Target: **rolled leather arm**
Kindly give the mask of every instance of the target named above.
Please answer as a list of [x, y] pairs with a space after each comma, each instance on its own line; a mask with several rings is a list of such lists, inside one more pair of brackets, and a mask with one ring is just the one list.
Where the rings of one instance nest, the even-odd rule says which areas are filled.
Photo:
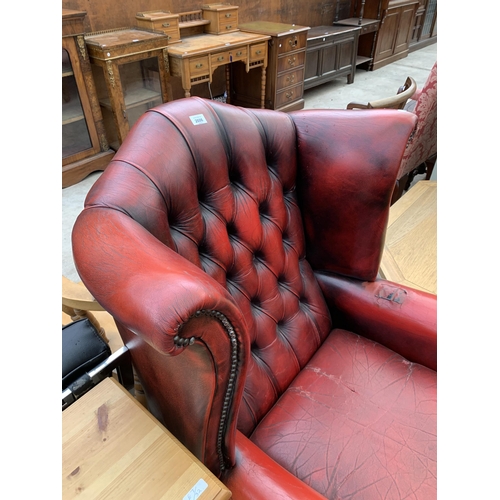
[[326, 500], [324, 497], [281, 466], [240, 432], [236, 432], [236, 467], [228, 472], [222, 479], [232, 493], [232, 499], [237, 500]]
[[[84, 210], [75, 223], [72, 239], [81, 238], [80, 244], [73, 247], [76, 267], [88, 289], [100, 304], [114, 316], [121, 334], [131, 351], [132, 359], [148, 356], [148, 363], [137, 363], [141, 368], [139, 375], [145, 390], [151, 410], [176, 436], [185, 445], [217, 475], [234, 464], [234, 434], [236, 430], [236, 418], [243, 391], [247, 361], [244, 354], [249, 351], [246, 325], [243, 317], [224, 288], [199, 268], [163, 244], [139, 224], [122, 212], [104, 207], [92, 207]], [[156, 394], [169, 394], [164, 398], [157, 398]], [[167, 360], [165, 354], [176, 357]]]
[[419, 363], [433, 370], [437, 370], [437, 299], [435, 295], [400, 285], [386, 280], [378, 279], [371, 282], [342, 277], [331, 273], [318, 272], [316, 275], [332, 315], [334, 326], [342, 327], [382, 344], [400, 354], [410, 361]]
[[85, 285], [98, 302], [124, 326], [140, 336], [149, 344], [163, 354], [178, 354], [180, 345], [174, 341], [184, 323], [199, 310], [216, 310], [225, 315], [239, 333], [244, 322], [242, 315], [225, 289], [199, 268], [160, 242], [139, 224], [126, 215], [115, 210], [103, 208], [88, 208], [82, 212], [74, 225], [73, 240], [80, 238], [86, 244], [74, 246], [73, 253], [76, 267]]

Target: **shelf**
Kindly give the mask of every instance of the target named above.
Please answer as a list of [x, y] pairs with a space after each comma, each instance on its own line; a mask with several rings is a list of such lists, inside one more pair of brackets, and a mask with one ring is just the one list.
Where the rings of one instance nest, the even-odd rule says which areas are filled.
[[73, 76], [74, 74], [73, 70], [72, 70], [71, 66], [64, 66], [63, 64], [62, 71], [62, 75], [63, 79], [65, 77]]
[[[125, 105], [127, 109], [142, 105], [157, 100], [161, 102], [162, 98], [161, 93], [144, 88], [130, 90], [125, 96]], [[100, 104], [107, 109], [112, 110], [111, 102], [109, 98], [105, 98], [100, 100]]]
[[356, 61], [356, 66], [358, 66], [365, 63], [369, 62], [373, 59], [369, 57], [359, 56], [358, 54]]
[[62, 125], [67, 125], [74, 122], [85, 119], [83, 112], [82, 107], [78, 100], [74, 100], [67, 103], [63, 103], [62, 110]]

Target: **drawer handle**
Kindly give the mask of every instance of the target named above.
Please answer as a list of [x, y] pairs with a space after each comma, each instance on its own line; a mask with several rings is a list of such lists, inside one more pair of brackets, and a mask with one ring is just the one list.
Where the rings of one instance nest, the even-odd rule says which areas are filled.
[[202, 63], [201, 63], [199, 63], [194, 66], [198, 69], [204, 66], [203, 65]]
[[170, 40], [172, 38], [169, 34], [167, 37], [167, 40]]
[[293, 83], [295, 79], [295, 75], [291, 75], [293, 76], [287, 76], [286, 79], [286, 83], [290, 83], [291, 82]]
[[238, 55], [238, 57], [242, 55], [242, 51], [238, 51], [236, 54], [237, 57]]
[[293, 91], [289, 91], [291, 92], [287, 92], [285, 95], [286, 98], [289, 99], [293, 97]]
[[254, 53], [257, 55], [260, 55], [262, 52], [262, 50], [258, 50]]
[[162, 27], [170, 27], [170, 23], [164, 23], [163, 22]]
[[227, 18], [230, 18], [232, 16], [229, 12], [229, 14], [225, 14], [226, 19]]
[[227, 25], [226, 28], [227, 30], [232, 28], [232, 25]]
[[290, 66], [291, 66], [295, 65], [296, 59], [295, 57], [291, 58], [288, 58], [288, 62]]
[[222, 62], [220, 61], [224, 61], [225, 57], [224, 59], [224, 56], [219, 56], [217, 59], [217, 61]]
[[296, 47], [298, 43], [298, 40], [296, 36], [292, 39], [289, 39], [289, 43], [291, 47]]

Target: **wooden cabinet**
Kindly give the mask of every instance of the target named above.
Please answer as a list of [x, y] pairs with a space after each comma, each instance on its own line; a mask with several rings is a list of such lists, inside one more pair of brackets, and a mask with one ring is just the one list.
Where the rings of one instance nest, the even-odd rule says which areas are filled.
[[376, 40], [372, 65], [373, 70], [377, 69], [407, 56], [409, 51], [409, 44], [413, 30], [414, 21], [416, 10], [418, 6], [418, 0], [389, 0], [386, 12], [382, 17]]
[[[265, 99], [265, 108], [279, 110], [287, 112], [304, 108], [303, 92], [308, 27], [295, 25], [262, 21], [257, 21], [238, 25], [243, 32], [257, 33], [270, 36], [268, 43], [268, 62], [266, 78]], [[236, 67], [232, 73], [231, 92], [231, 103], [237, 105], [248, 107], [259, 107], [260, 101], [259, 83], [257, 76]]]
[[343, 76], [347, 76], [347, 83], [350, 84], [354, 82], [357, 54], [358, 39], [361, 27], [337, 26], [317, 26], [309, 30], [307, 38], [306, 63], [305, 68], [304, 88], [307, 89]]
[[168, 56], [167, 50], [168, 36], [164, 32], [134, 28], [126, 28], [86, 34], [85, 40], [90, 57], [95, 84], [108, 139], [112, 147], [116, 150], [126, 137], [130, 128], [146, 110], [169, 100], [168, 94], [172, 92], [168, 85], [169, 81]]
[[85, 46], [83, 25], [86, 12], [63, 9], [62, 14], [62, 187], [67, 187], [80, 181], [93, 171], [104, 170], [114, 154], [109, 148], [105, 134], [102, 117], [97, 100], [87, 51]]
[[347, 19], [340, 19], [333, 24], [340, 25], [352, 25], [357, 24], [362, 28], [358, 44], [358, 65], [365, 64], [367, 70], [374, 70], [407, 56], [414, 29], [416, 12], [419, 4], [419, 0], [362, 0], [358, 5], [357, 1], [351, 11], [354, 17]]
[[419, 0], [419, 4], [416, 12], [412, 35], [410, 41], [409, 47], [410, 51], [416, 50], [436, 42], [437, 32], [437, 0]]

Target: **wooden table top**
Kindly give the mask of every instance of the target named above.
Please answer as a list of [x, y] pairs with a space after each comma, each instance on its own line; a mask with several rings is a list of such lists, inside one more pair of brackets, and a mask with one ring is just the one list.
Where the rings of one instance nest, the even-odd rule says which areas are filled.
[[185, 499], [231, 499], [231, 493], [214, 475], [185, 448], [144, 408], [112, 378], [107, 378], [62, 412], [62, 495], [63, 500], [75, 498], [102, 499]]
[[390, 212], [383, 256], [380, 268], [380, 274], [385, 279], [435, 294], [437, 293], [437, 181], [419, 181], [391, 207]]
[[181, 58], [228, 49], [239, 46], [268, 40], [270, 36], [240, 31], [227, 33], [218, 35], [206, 34], [195, 35], [183, 38], [180, 43], [175, 44], [168, 47], [168, 52], [169, 56]]

